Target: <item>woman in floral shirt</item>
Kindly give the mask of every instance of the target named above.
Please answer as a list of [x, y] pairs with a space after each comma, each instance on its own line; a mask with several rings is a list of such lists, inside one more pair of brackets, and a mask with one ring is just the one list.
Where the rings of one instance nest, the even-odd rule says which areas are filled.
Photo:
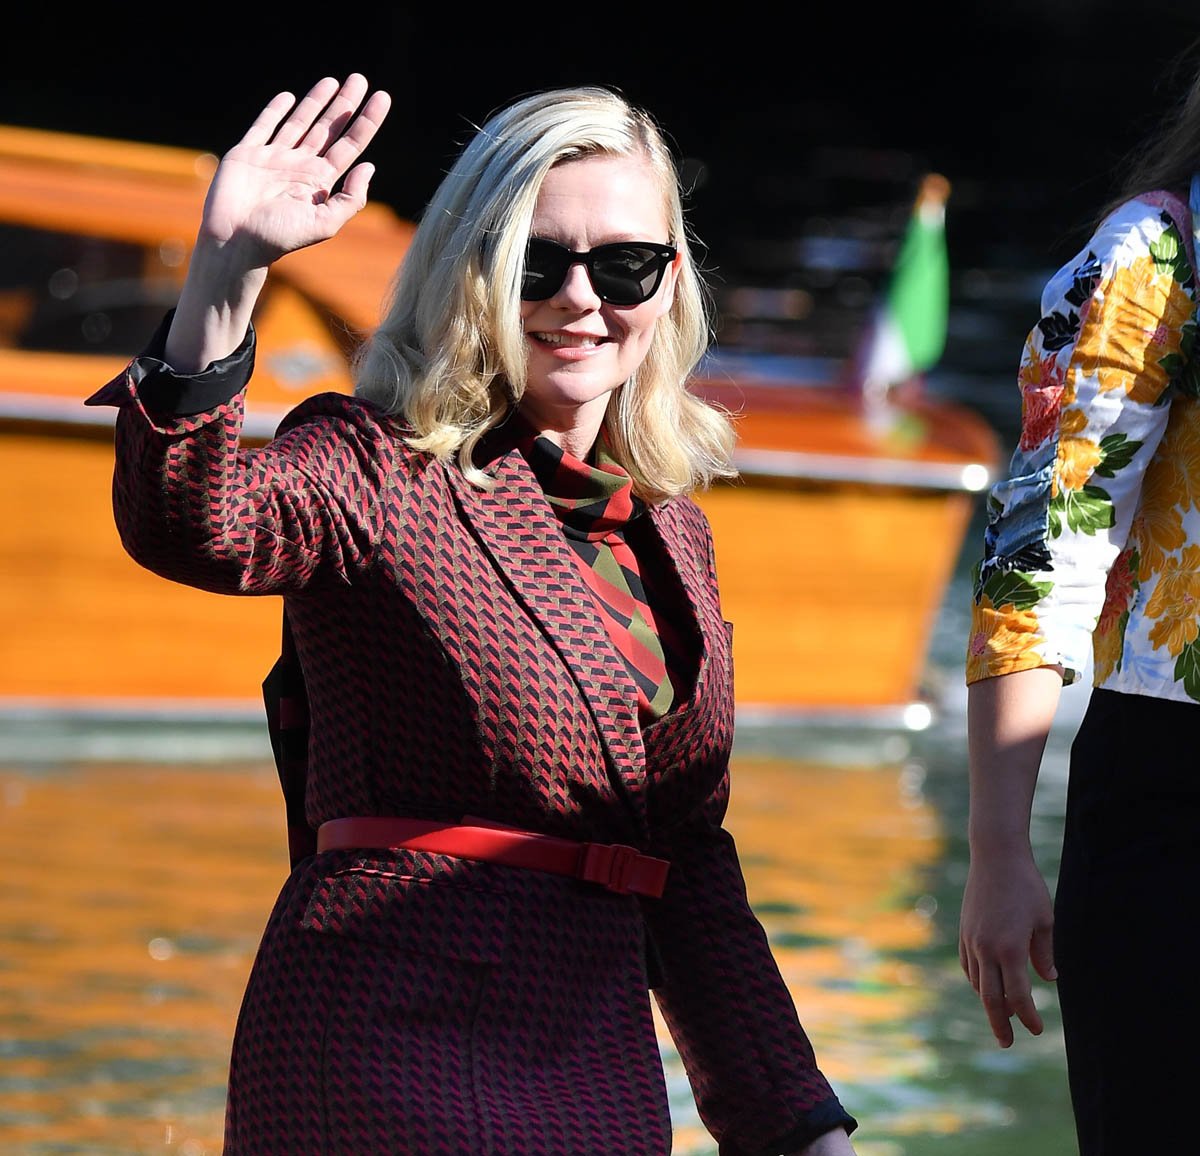
[[[1194, 1151], [1189, 1100], [1199, 1067], [1190, 1057], [1200, 1032], [1200, 983], [1185, 968], [1200, 955], [1196, 895], [1200, 887], [1200, 765], [1195, 748], [1200, 702], [1200, 356], [1194, 356], [1197, 293], [1194, 222], [1200, 221], [1200, 82], [1198, 78], [1178, 111], [1143, 148], [1118, 198], [1104, 209], [1088, 243], [1050, 279], [1020, 361], [1021, 433], [1008, 477], [991, 490], [983, 558], [977, 568], [967, 661], [971, 863], [960, 918], [960, 959], [1002, 1048], [1013, 1044], [1013, 1015], [1034, 1035], [1044, 1030], [1031, 990], [1029, 963], [1044, 980], [1057, 980], [1080, 1156], [1142, 1151]], [[1072, 749], [1062, 858], [1054, 900], [1031, 854], [1029, 820], [1039, 766], [1062, 684], [1077, 683], [1091, 653], [1093, 692]]]

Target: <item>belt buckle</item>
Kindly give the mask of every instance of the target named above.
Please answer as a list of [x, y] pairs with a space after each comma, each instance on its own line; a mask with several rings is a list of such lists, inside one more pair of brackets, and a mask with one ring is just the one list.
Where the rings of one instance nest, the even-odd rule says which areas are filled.
[[635, 848], [626, 845], [587, 843], [581, 865], [580, 876], [586, 881], [599, 884], [619, 894], [632, 894], [634, 889], [630, 886], [636, 862], [642, 857]]

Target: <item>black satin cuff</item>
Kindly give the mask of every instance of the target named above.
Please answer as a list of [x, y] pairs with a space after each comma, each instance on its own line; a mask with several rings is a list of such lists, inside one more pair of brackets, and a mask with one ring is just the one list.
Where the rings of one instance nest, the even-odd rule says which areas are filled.
[[808, 1113], [804, 1124], [798, 1127], [763, 1151], [761, 1156], [776, 1156], [797, 1150], [809, 1144], [819, 1136], [841, 1126], [849, 1136], [858, 1128], [858, 1121], [847, 1113], [836, 1097], [824, 1102]]
[[228, 356], [212, 363], [196, 374], [177, 374], [163, 359], [166, 340], [174, 313], [172, 308], [167, 313], [144, 349], [122, 372], [85, 400], [84, 405], [123, 405], [132, 400], [128, 385], [133, 383], [137, 397], [146, 411], [158, 415], [189, 417], [212, 410], [230, 401], [247, 386], [253, 371], [256, 348], [256, 336], [251, 323], [241, 344]]

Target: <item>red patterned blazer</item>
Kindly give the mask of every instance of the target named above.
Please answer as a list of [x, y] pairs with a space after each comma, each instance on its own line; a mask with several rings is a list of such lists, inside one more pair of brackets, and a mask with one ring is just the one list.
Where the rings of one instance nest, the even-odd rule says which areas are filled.
[[[642, 901], [645, 923], [661, 969], [654, 992], [695, 1090], [699, 1110], [725, 1152], [756, 1152], [785, 1135], [809, 1136], [847, 1118], [820, 1070], [747, 895], [733, 840], [724, 827], [734, 720], [730, 626], [721, 614], [710, 529], [699, 506], [683, 497], [650, 508], [652, 562], [675, 587], [698, 662], [677, 708], [644, 730], [638, 724], [634, 683], [603, 627], [550, 505], [521, 454], [502, 448], [489, 466], [495, 490], [474, 488], [456, 467], [407, 448], [402, 425], [364, 401], [333, 394], [311, 397], [288, 415], [271, 444], [251, 451], [240, 448], [244, 393], [207, 374], [189, 380], [186, 397], [144, 356], [88, 401], [119, 406], [113, 505], [122, 541], [134, 560], [171, 580], [226, 594], [282, 596], [310, 705], [305, 811], [310, 827], [343, 816], [394, 815], [459, 820], [465, 813], [573, 839], [626, 843], [671, 862], [665, 895]], [[248, 381], [253, 338], [239, 354]]]

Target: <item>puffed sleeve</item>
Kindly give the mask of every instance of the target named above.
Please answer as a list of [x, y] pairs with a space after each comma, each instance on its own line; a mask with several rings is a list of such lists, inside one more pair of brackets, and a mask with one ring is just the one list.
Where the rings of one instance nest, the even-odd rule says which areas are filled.
[[245, 393], [254, 366], [254, 329], [230, 356], [193, 375], [176, 374], [161, 358], [169, 314], [146, 349], [85, 403], [117, 406], [113, 487], [114, 518], [125, 550], [141, 565], [171, 580], [224, 594], [282, 594], [318, 581], [349, 582], [368, 565], [380, 536], [381, 501], [394, 444], [383, 415], [365, 402], [338, 394], [322, 394], [302, 402], [282, 422], [275, 438], [261, 449], [242, 447]]
[[1183, 363], [1192, 334], [1196, 287], [1184, 242], [1170, 215], [1149, 201], [1133, 199], [1102, 221], [1086, 247], [1050, 279], [1042, 296], [1040, 320], [1027, 338], [1020, 361], [1021, 425], [1008, 476], [989, 492], [983, 556], [976, 568], [966, 668], [966, 682], [1045, 665], [1061, 665], [1065, 682], [1075, 682], [1087, 663], [1110, 572], [1126, 543], [1139, 504], [1143, 478], [1166, 429], [1173, 382]]

